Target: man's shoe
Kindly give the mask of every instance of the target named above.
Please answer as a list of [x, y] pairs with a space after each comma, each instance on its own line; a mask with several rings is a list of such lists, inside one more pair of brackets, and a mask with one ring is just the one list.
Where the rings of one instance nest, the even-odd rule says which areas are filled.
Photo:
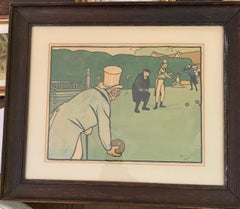
[[163, 103], [160, 103], [160, 106], [158, 107], [162, 108], [166, 108], [165, 104], [164, 106]]
[[158, 108], [158, 103], [155, 103], [155, 105], [153, 109], [154, 109], [154, 110]]
[[135, 113], [139, 113], [141, 112], [137, 109], [135, 109], [134, 111]]
[[147, 111], [151, 109], [147, 107], [143, 107], [142, 110], [147, 110]]

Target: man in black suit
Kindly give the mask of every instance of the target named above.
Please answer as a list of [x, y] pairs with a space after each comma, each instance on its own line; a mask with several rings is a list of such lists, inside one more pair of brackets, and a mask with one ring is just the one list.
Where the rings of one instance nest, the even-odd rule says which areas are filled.
[[148, 101], [149, 101], [150, 93], [148, 90], [150, 86], [150, 81], [149, 77], [150, 73], [150, 70], [146, 69], [144, 71], [137, 76], [132, 86], [132, 96], [133, 100], [136, 104], [134, 111], [137, 113], [140, 113], [139, 108], [141, 101], [143, 101], [142, 111], [143, 110], [149, 110], [151, 109], [147, 107]]

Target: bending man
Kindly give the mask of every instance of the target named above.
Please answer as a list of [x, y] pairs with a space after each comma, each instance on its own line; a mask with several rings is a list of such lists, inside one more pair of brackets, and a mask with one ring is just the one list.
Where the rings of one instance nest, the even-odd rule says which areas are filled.
[[111, 101], [115, 100], [120, 94], [120, 90], [122, 87], [119, 83], [120, 76], [122, 71], [121, 68], [114, 66], [109, 66], [104, 69], [104, 81], [94, 88], [83, 91], [69, 101], [59, 106], [50, 120], [49, 140], [48, 147], [48, 159], [81, 159], [83, 154], [82, 147], [82, 134], [91, 135], [93, 127], [98, 126], [99, 136], [102, 145], [108, 154], [115, 157], [121, 156], [114, 150], [118, 149], [118, 146], [111, 146], [111, 135], [110, 118], [111, 114], [110, 105]]

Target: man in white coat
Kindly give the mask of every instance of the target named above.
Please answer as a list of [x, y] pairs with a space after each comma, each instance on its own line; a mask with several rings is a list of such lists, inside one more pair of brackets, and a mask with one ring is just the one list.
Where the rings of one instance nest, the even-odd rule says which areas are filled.
[[99, 138], [104, 148], [109, 155], [116, 157], [122, 156], [115, 151], [120, 147], [116, 146], [112, 146], [111, 141], [112, 140], [111, 133], [111, 123], [110, 119], [111, 115], [110, 103], [120, 95], [120, 90], [122, 87], [119, 82], [122, 71], [122, 69], [116, 66], [109, 66], [104, 69], [104, 81], [94, 88], [89, 89], [82, 92], [77, 95], [69, 101], [59, 106], [53, 115], [50, 120], [48, 147], [48, 159], [81, 159], [83, 154], [82, 147], [82, 134], [91, 135], [93, 127], [98, 126]]

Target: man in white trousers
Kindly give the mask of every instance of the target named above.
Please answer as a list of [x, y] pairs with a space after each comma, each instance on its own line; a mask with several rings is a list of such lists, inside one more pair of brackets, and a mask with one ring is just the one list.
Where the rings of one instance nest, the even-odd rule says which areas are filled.
[[160, 69], [159, 70], [158, 74], [156, 78], [155, 87], [155, 105], [153, 109], [157, 109], [158, 107], [159, 101], [160, 103], [159, 107], [161, 108], [165, 108], [166, 107], [163, 103], [163, 102], [165, 98], [165, 88], [164, 84], [166, 79], [172, 79], [170, 75], [173, 74], [167, 72], [168, 63], [166, 59], [165, 58], [162, 62], [162, 65]]

